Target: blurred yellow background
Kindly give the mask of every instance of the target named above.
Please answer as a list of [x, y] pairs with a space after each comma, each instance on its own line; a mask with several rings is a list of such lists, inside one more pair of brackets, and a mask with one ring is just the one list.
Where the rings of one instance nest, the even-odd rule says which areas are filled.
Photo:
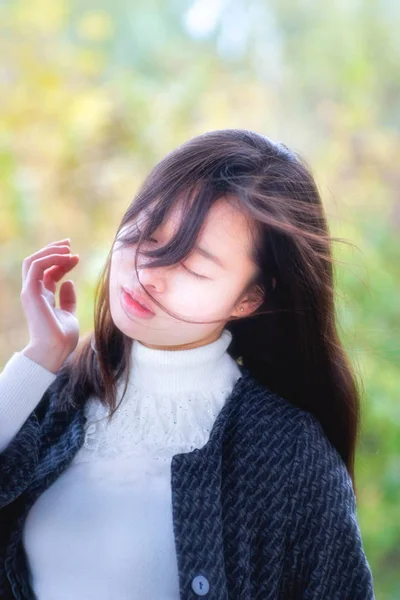
[[78, 313], [82, 335], [93, 327], [94, 288], [120, 219], [147, 172], [169, 151], [192, 136], [211, 129], [234, 127], [252, 129], [281, 141], [302, 154], [312, 168], [323, 197], [333, 235], [348, 239], [353, 245], [337, 245], [337, 294], [342, 336], [363, 383], [362, 428], [357, 462], [358, 514], [366, 554], [372, 568], [377, 600], [400, 599], [400, 333], [399, 329], [400, 263], [400, 45], [399, 41], [400, 3], [395, 0], [332, 1], [298, 0], [148, 0], [144, 3], [121, 0], [107, 1], [14, 0], [0, 5], [0, 367], [29, 341], [20, 301], [22, 259], [52, 241], [70, 236], [72, 251], [81, 255], [73, 275], [78, 295]]

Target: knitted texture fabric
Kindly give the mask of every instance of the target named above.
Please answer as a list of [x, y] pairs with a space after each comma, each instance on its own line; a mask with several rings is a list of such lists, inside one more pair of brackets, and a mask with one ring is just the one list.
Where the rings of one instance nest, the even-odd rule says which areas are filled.
[[[319, 423], [313, 415], [292, 405], [257, 382], [243, 366], [242, 373], [214, 423], [208, 442], [199, 449], [173, 456], [171, 469], [173, 517], [181, 600], [195, 600], [203, 596], [208, 600], [374, 600], [372, 573], [363, 549], [351, 480], [340, 456], [327, 439]], [[5, 600], [34, 600], [26, 558], [21, 540], [24, 520], [34, 502], [68, 466], [83, 443], [85, 418], [83, 408], [64, 411], [56, 409], [57, 394], [66, 380], [60, 375], [50, 387], [16, 436], [0, 456], [0, 597]], [[194, 583], [200, 581], [208, 583], [203, 593]]]

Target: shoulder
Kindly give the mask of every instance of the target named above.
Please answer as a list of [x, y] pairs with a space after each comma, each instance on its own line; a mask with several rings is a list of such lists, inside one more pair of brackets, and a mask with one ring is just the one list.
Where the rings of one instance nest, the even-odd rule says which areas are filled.
[[248, 371], [244, 370], [245, 375], [242, 385], [240, 419], [242, 423], [242, 432], [246, 431], [254, 449], [277, 462], [287, 472], [293, 492], [297, 493], [302, 488], [311, 492], [317, 485], [321, 489], [325, 486], [332, 495], [336, 489], [330, 490], [331, 487], [344, 491], [345, 495], [352, 499], [352, 483], [346, 467], [341, 457], [326, 435], [318, 419], [309, 412], [293, 405], [288, 401], [264, 386], [252, 377]]
[[288, 446], [292, 447], [292, 453], [296, 451], [296, 444], [309, 430], [309, 435], [317, 435], [322, 433], [322, 428], [318, 428], [318, 422], [311, 414], [295, 406], [285, 399], [265, 386], [252, 376], [247, 369], [242, 368], [243, 376], [239, 393], [237, 412], [237, 417], [243, 429], [249, 431], [255, 443], [261, 446], [267, 442], [270, 448], [272, 439], [278, 447]]
[[302, 427], [296, 437], [296, 449], [293, 459], [290, 477], [290, 486], [293, 503], [304, 509], [303, 514], [308, 514], [311, 518], [315, 517], [316, 512], [333, 515], [342, 519], [345, 515], [356, 514], [356, 499], [351, 478], [346, 466], [339, 453], [327, 438], [319, 421], [310, 413], [303, 411], [302, 420]]
[[41, 429], [46, 431], [52, 428], [55, 422], [61, 423], [70, 419], [74, 409], [69, 408], [68, 410], [60, 405], [60, 396], [69, 380], [69, 372], [65, 369], [61, 369], [57, 374], [55, 379], [47, 389], [33, 412], [32, 417], [37, 421], [41, 428]]

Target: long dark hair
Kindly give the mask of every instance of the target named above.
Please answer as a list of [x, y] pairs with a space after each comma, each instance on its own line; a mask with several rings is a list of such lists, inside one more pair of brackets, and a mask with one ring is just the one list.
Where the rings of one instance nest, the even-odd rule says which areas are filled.
[[[140, 244], [162, 224], [179, 198], [184, 202], [183, 218], [176, 234], [165, 246], [143, 252], [155, 267], [174, 265], [184, 259], [192, 250], [210, 207], [219, 199], [227, 195], [234, 197], [238, 208], [250, 218], [254, 235], [253, 257], [259, 271], [248, 286], [262, 291], [264, 300], [259, 309], [246, 318], [233, 318], [225, 324], [233, 338], [228, 350], [259, 382], [291, 403], [315, 415], [329, 440], [343, 459], [355, 488], [354, 463], [360, 418], [360, 396], [355, 376], [338, 335], [335, 303], [332, 243], [317, 186], [306, 164], [296, 153], [264, 136], [248, 130], [227, 129], [208, 132], [191, 139], [170, 153], [154, 167], [125, 213], [114, 239], [124, 244], [138, 244], [137, 258]], [[68, 372], [68, 382], [59, 401], [75, 407], [91, 394], [97, 395], [113, 414], [116, 409], [116, 382], [124, 373], [126, 378], [125, 393], [129, 374], [129, 362], [132, 340], [115, 326], [109, 310], [109, 283], [112, 248], [96, 288], [95, 301], [94, 332], [82, 339], [62, 368]], [[145, 214], [140, 234], [134, 225]], [[152, 297], [153, 302], [171, 314]]]

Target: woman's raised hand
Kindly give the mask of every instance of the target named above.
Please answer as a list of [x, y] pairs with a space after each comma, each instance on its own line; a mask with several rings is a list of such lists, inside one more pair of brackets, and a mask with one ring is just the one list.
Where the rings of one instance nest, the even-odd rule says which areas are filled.
[[20, 296], [30, 335], [29, 344], [23, 349], [22, 353], [55, 374], [61, 367], [68, 356], [77, 346], [79, 339], [79, 324], [76, 314], [76, 294], [73, 280], [64, 281], [61, 285], [59, 291], [59, 307], [56, 306], [56, 285], [64, 275], [75, 267], [79, 260], [79, 255], [70, 253], [70, 239], [67, 238], [50, 244], [24, 259], [22, 266], [22, 288]]

